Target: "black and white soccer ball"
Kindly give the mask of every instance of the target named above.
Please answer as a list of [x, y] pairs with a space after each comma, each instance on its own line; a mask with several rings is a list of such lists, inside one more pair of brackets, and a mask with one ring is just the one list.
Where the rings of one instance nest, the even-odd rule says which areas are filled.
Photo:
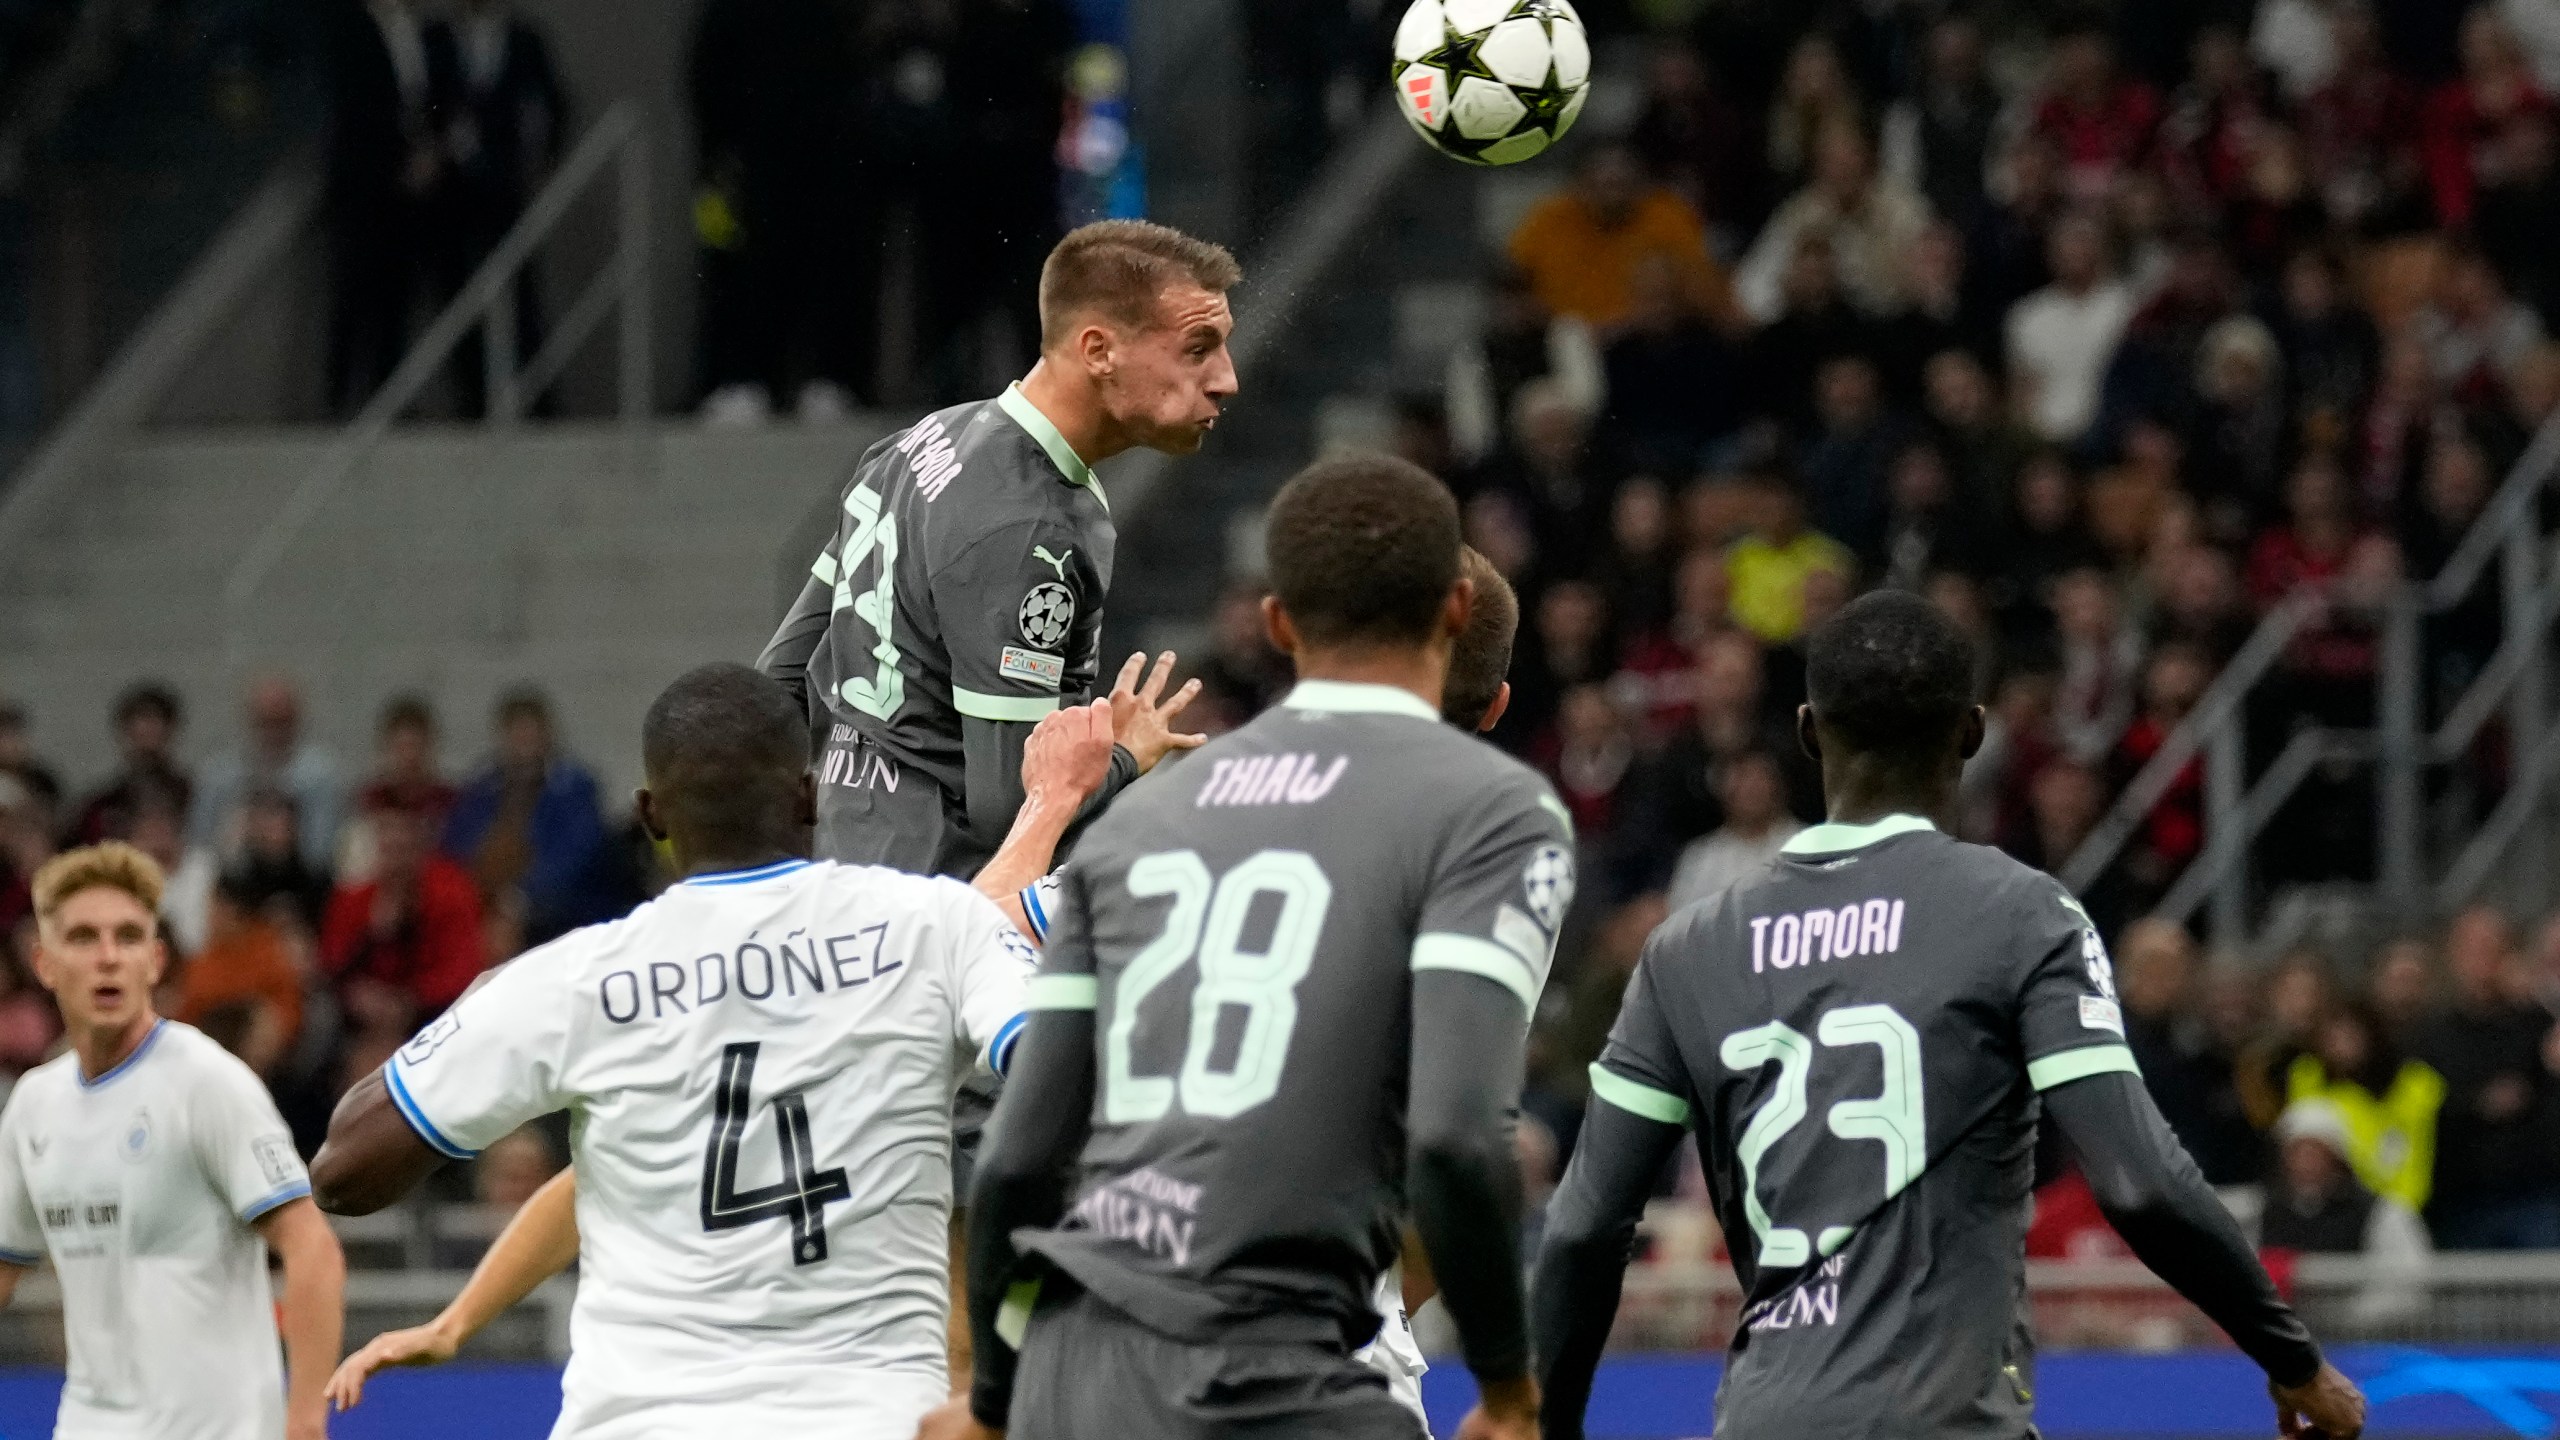
[[1414, 0], [1395, 33], [1391, 71], [1400, 110], [1427, 142], [1455, 159], [1479, 165], [1509, 165], [1540, 155], [1571, 128], [1588, 95], [1591, 55], [1586, 30], [1569, 0]]

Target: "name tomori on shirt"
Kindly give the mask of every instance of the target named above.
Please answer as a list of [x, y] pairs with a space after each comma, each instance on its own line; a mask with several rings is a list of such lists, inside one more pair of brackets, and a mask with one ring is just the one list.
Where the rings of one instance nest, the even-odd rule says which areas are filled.
[[1820, 961], [1896, 953], [1899, 947], [1905, 909], [1905, 900], [1876, 898], [1835, 907], [1750, 919], [1752, 965], [1755, 975], [1768, 968], [1787, 969]]

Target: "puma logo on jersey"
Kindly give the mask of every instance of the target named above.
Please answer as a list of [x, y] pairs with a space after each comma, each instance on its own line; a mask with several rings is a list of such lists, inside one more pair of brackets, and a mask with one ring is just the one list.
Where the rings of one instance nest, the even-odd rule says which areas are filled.
[[1785, 969], [1835, 959], [1896, 953], [1899, 947], [1905, 908], [1903, 899], [1877, 899], [1786, 915], [1755, 917], [1750, 921], [1753, 971], [1756, 975], [1768, 968]]
[[921, 496], [928, 503], [933, 502], [962, 470], [952, 440], [939, 419], [930, 417], [910, 429], [895, 445], [896, 452], [907, 456]]
[[1313, 754], [1287, 753], [1217, 760], [1195, 800], [1195, 808], [1314, 803], [1330, 793], [1347, 767], [1347, 756], [1335, 756], [1328, 768]]
[[1044, 546], [1035, 544], [1032, 550], [1032, 557], [1052, 567], [1061, 581], [1065, 579], [1065, 569], [1067, 561], [1074, 553], [1072, 547], [1061, 553], [1054, 555]]

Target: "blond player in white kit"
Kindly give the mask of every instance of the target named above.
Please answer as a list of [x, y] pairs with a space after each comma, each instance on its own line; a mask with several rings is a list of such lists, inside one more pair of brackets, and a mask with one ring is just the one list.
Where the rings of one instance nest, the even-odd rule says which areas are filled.
[[[63, 1013], [71, 1049], [25, 1075], [0, 1113], [0, 1302], [32, 1267], [49, 1257], [60, 1279], [69, 1363], [55, 1433], [62, 1440], [316, 1440], [327, 1435], [324, 1386], [339, 1353], [345, 1265], [284, 1124], [256, 1074], [197, 1029], [155, 1015], [150, 997], [168, 962], [156, 919], [164, 878], [156, 862], [131, 846], [113, 842], [62, 854], [38, 871], [32, 886], [39, 926], [36, 969]], [[281, 1321], [291, 1380], [278, 1350], [278, 1311], [266, 1265], [270, 1247], [284, 1262]]]
[[779, 685], [741, 666], [715, 664], [683, 676], [652, 706], [644, 730], [643, 822], [671, 843], [682, 882], [622, 920], [577, 931], [506, 965], [420, 1034], [343, 1102], [312, 1172], [323, 1207], [358, 1214], [391, 1202], [446, 1159], [466, 1157], [534, 1116], [565, 1107], [573, 1113], [576, 1242], [584, 1260], [556, 1438], [666, 1440], [802, 1433], [906, 1439], [925, 1410], [944, 1399], [952, 1094], [978, 1063], [1002, 1070], [1020, 1025], [1033, 951], [995, 905], [960, 882], [805, 860], [813, 803], [802, 714]]

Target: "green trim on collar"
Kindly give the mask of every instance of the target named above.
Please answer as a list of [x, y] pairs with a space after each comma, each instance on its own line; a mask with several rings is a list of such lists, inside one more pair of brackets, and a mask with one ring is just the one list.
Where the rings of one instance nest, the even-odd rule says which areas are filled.
[[1935, 831], [1935, 825], [1925, 817], [1898, 812], [1862, 826], [1827, 822], [1800, 831], [1782, 846], [1782, 853], [1789, 855], [1831, 854], [1863, 848], [1896, 835], [1918, 831]]
[[1302, 679], [1280, 702], [1287, 708], [1324, 713], [1396, 714], [1438, 723], [1442, 717], [1423, 700], [1407, 690], [1385, 684]]
[[1033, 439], [1048, 456], [1067, 482], [1090, 489], [1108, 512], [1108, 501], [1093, 470], [1066, 440], [1054, 423], [1022, 394], [1017, 381], [995, 398], [999, 408]]

